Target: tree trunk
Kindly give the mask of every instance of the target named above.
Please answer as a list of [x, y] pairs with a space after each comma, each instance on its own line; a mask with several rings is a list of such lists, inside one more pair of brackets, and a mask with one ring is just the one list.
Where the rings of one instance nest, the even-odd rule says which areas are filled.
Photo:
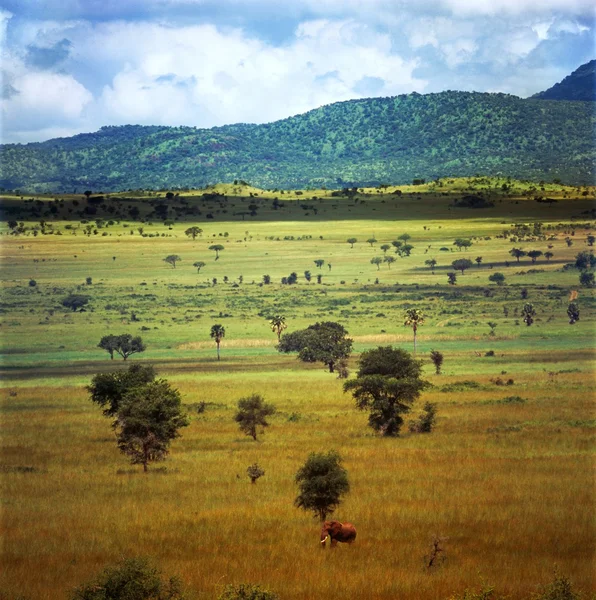
[[217, 343], [217, 358], [219, 362], [220, 359], [220, 346], [219, 342], [215, 342]]

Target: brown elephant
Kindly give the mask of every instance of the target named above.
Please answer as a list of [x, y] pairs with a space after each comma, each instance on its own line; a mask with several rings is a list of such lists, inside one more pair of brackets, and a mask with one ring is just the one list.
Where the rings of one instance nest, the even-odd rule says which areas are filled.
[[322, 527], [320, 540], [322, 549], [325, 548], [326, 541], [329, 537], [331, 540], [330, 545], [333, 549], [339, 542], [351, 544], [356, 540], [356, 530], [353, 524], [347, 522], [343, 523], [336, 521], [325, 521]]

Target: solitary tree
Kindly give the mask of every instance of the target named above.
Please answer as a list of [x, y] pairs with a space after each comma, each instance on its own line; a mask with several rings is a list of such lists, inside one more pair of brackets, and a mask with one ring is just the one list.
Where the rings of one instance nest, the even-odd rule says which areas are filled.
[[431, 270], [434, 275], [435, 267], [437, 264], [437, 260], [433, 258], [426, 260], [425, 263]]
[[318, 260], [314, 260], [315, 265], [320, 269], [324, 265], [325, 261], [321, 259], [316, 259]]
[[129, 356], [136, 353], [140, 353], [146, 351], [146, 346], [143, 342], [140, 336], [133, 337], [131, 334], [124, 334], [120, 335], [110, 335], [102, 337], [97, 347], [107, 350], [110, 354], [111, 360], [115, 351], [117, 353], [126, 361]]
[[569, 324], [574, 324], [580, 320], [580, 312], [578, 304], [573, 302], [568, 305], [567, 314], [569, 318]]
[[357, 242], [357, 238], [352, 237], [347, 239], [347, 244], [348, 242], [351, 246], [351, 248], [353, 248], [355, 243]]
[[374, 237], [373, 237], [368, 239], [367, 238], [367, 243], [369, 243], [372, 248], [373, 246], [377, 241]]
[[390, 256], [384, 256], [383, 258], [383, 262], [387, 263], [389, 269], [391, 268], [391, 264], [395, 262], [396, 260], [394, 256], [388, 255]]
[[388, 346], [363, 352], [360, 358], [357, 378], [344, 383], [344, 391], [351, 391], [358, 409], [369, 411], [369, 425], [384, 436], [398, 436], [403, 422], [403, 415], [409, 412], [413, 403], [428, 384], [421, 379], [421, 362], [417, 361], [406, 351]]
[[209, 245], [209, 250], [211, 250], [215, 252], [216, 253], [216, 257], [215, 260], [218, 260], [219, 258], [219, 252], [223, 251], [225, 249], [223, 245], [219, 244], [215, 244], [210, 246]]
[[278, 343], [281, 338], [281, 333], [288, 327], [285, 321], [285, 317], [280, 315], [276, 315], [271, 318], [270, 323], [271, 330], [276, 333], [278, 338]]
[[220, 359], [220, 344], [221, 340], [225, 337], [225, 329], [223, 325], [219, 324], [216, 324], [211, 327], [210, 337], [215, 340], [217, 348], [217, 356], [218, 362]]
[[295, 477], [295, 481], [299, 488], [299, 493], [294, 502], [298, 508], [313, 512], [314, 516], [322, 522], [326, 520], [327, 515], [332, 514], [341, 502], [341, 497], [349, 492], [350, 487], [346, 469], [341, 464], [343, 458], [335, 451], [331, 450], [327, 453], [311, 453], [304, 464], [298, 471]]
[[206, 263], [202, 261], [198, 261], [194, 263], [193, 262], [193, 266], [197, 268], [197, 272], [200, 273], [201, 267], [202, 269], [205, 265], [206, 267]]
[[251, 481], [251, 484], [255, 484], [257, 480], [265, 474], [265, 472], [256, 462], [247, 468], [247, 474]]
[[596, 258], [592, 252], [582, 251], [576, 255], [575, 262], [575, 267], [578, 269], [584, 269], [593, 268], [596, 264]]
[[435, 350], [431, 350], [430, 355], [431, 360], [435, 366], [436, 374], [439, 375], [441, 374], [441, 370], [444, 359], [444, 355], [440, 352]]
[[104, 373], [100, 373], [94, 376], [90, 385], [86, 388], [90, 395], [92, 401], [104, 409], [103, 414], [109, 417], [115, 416], [117, 414], [122, 398], [134, 388], [143, 386], [154, 381], [156, 375], [152, 366], [145, 366], [138, 364], [132, 364], [126, 370]]
[[371, 264], [375, 264], [376, 265], [378, 270], [380, 270], [380, 265], [383, 261], [382, 257], [376, 256], [378, 257], [373, 257], [370, 261]]
[[482, 256], [477, 256], [475, 259], [475, 261], [479, 267], [482, 262], [483, 258]]
[[163, 260], [174, 268], [176, 268], [176, 263], [181, 260], [181, 257], [177, 255], [170, 255], [163, 259]]
[[451, 285], [456, 285], [457, 278], [457, 274], [455, 272], [451, 272], [447, 274], [448, 278], [448, 283]]
[[194, 241], [198, 235], [202, 234], [203, 230], [197, 226], [193, 226], [185, 230], [185, 234], [189, 237], [191, 237]]
[[321, 362], [329, 367], [329, 372], [333, 374], [336, 363], [350, 355], [352, 347], [352, 340], [348, 338], [346, 329], [337, 322], [319, 322], [303, 330], [299, 330], [282, 336], [277, 348], [281, 353], [298, 352], [298, 359], [304, 362]]
[[275, 406], [265, 403], [263, 397], [257, 394], [252, 395], [238, 400], [238, 411], [233, 419], [239, 424], [240, 430], [247, 435], [250, 435], [256, 442], [257, 438], [257, 427], [265, 428], [270, 425], [266, 420], [267, 417], [275, 413]]
[[312, 277], [311, 273], [309, 270], [305, 270], [304, 273], [304, 277], [307, 282], [310, 282]]
[[458, 238], [454, 241], [453, 245], [457, 247], [460, 252], [462, 248], [466, 249], [472, 246], [472, 242], [470, 239], [464, 238]]
[[61, 301], [62, 306], [70, 309], [74, 312], [78, 311], [76, 310], [82, 311], [84, 307], [88, 304], [89, 300], [88, 296], [77, 294], [70, 294]]
[[418, 327], [425, 323], [425, 317], [421, 310], [415, 308], [407, 309], [404, 318], [404, 326], [411, 326], [413, 330], [414, 340], [414, 356], [416, 353], [416, 339]]
[[401, 240], [405, 242], [409, 241], [411, 239], [411, 235], [406, 233], [405, 233], [398, 236], [398, 240]]
[[587, 287], [589, 288], [594, 287], [595, 283], [595, 276], [593, 272], [583, 271], [579, 277], [579, 282], [583, 287]]
[[391, 247], [391, 245], [389, 244], [384, 244], [381, 246], [381, 250], [383, 250], [383, 253], [386, 254], [387, 252]]
[[523, 320], [527, 326], [531, 326], [534, 322], [534, 318], [536, 315], [536, 311], [531, 303], [526, 303], [522, 310], [522, 316]]
[[426, 402], [423, 408], [423, 412], [421, 413], [416, 421], [411, 421], [409, 425], [409, 430], [413, 433], [430, 433], [434, 427], [436, 420], [436, 415], [437, 411], [436, 404], [430, 402]]
[[538, 258], [543, 255], [542, 251], [538, 250], [532, 250], [527, 253], [527, 255], [531, 258], [532, 262], [532, 263], [536, 263], [537, 258]]
[[555, 255], [550, 251], [548, 251], [544, 253], [545, 259], [546, 257], [547, 262], [551, 261], [549, 260]]
[[596, 236], [590, 234], [586, 237], [586, 241], [588, 245], [589, 246], [594, 246], [594, 244], [596, 241]]
[[488, 277], [489, 281], [496, 283], [497, 286], [502, 286], [505, 281], [505, 275], [499, 272], [495, 272]]
[[460, 270], [463, 276], [464, 272], [464, 271], [472, 267], [473, 265], [472, 261], [468, 259], [458, 259], [454, 261], [453, 260], [452, 265], [455, 270]]
[[180, 393], [164, 380], [158, 380], [139, 387], [135, 387], [125, 394], [121, 401], [118, 409], [116, 422], [118, 447], [125, 454], [129, 456], [132, 464], [142, 464], [145, 472], [147, 472], [149, 462], [164, 460], [169, 451], [170, 442], [179, 436], [178, 430], [189, 424], [188, 417], [182, 412]]
[[521, 257], [526, 256], [527, 253], [523, 250], [519, 248], [512, 248], [509, 252], [509, 254], [515, 257], [518, 263]]

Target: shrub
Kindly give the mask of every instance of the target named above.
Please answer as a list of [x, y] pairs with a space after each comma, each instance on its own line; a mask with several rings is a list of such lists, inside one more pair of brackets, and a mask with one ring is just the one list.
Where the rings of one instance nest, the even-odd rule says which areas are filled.
[[569, 579], [555, 572], [553, 582], [542, 587], [541, 591], [533, 596], [533, 600], [579, 600], [582, 596], [572, 590], [572, 585]]
[[259, 585], [247, 584], [239, 584], [237, 585], [227, 585], [223, 592], [218, 596], [218, 600], [278, 600], [279, 596], [273, 592], [263, 589]]
[[30, 279], [28, 285], [31, 287], [35, 287], [37, 286], [37, 282], [33, 279]]
[[164, 582], [161, 572], [145, 558], [133, 558], [123, 560], [114, 566], [108, 567], [90, 583], [76, 588], [71, 596], [72, 600], [183, 600], [184, 596], [180, 580], [173, 576]]
[[262, 477], [266, 473], [256, 462], [247, 468], [247, 474], [250, 479], [252, 484], [255, 484], [258, 478]]
[[413, 433], [430, 433], [434, 426], [436, 419], [436, 412], [437, 414], [436, 404], [428, 402], [426, 402], [423, 408], [423, 411], [416, 421], [411, 421], [409, 425], [409, 430]]

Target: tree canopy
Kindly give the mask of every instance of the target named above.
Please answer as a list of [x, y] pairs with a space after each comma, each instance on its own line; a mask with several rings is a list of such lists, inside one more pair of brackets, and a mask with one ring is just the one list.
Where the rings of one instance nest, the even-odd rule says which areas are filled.
[[329, 372], [334, 372], [334, 367], [339, 360], [346, 358], [350, 355], [352, 348], [352, 340], [346, 337], [348, 332], [340, 323], [329, 322], [319, 322], [304, 329], [283, 335], [278, 346], [278, 350], [285, 353], [298, 352], [298, 359], [304, 362], [321, 362], [329, 367]]

